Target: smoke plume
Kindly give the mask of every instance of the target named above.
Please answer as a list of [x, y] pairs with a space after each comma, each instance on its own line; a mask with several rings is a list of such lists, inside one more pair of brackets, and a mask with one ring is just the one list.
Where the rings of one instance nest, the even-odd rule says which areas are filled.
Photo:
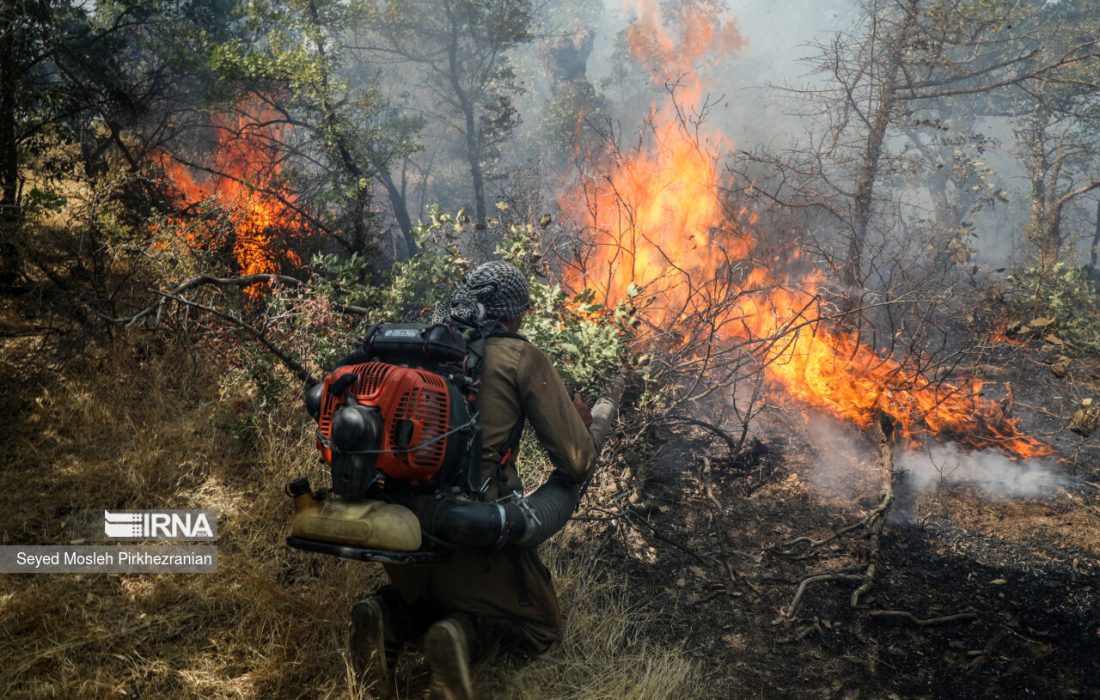
[[1053, 463], [1040, 459], [1017, 463], [995, 450], [970, 451], [953, 444], [931, 445], [900, 452], [895, 458], [896, 467], [903, 472], [907, 485], [919, 492], [946, 486], [963, 485], [975, 487], [988, 498], [1002, 500], [1017, 498], [1050, 498], [1056, 496], [1059, 489], [1068, 484], [1068, 478], [1059, 473]]

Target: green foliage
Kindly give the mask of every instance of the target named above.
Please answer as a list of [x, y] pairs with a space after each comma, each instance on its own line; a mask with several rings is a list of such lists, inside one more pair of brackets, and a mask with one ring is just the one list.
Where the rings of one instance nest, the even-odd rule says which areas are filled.
[[563, 160], [583, 151], [584, 139], [595, 138], [588, 127], [588, 123], [601, 117], [606, 110], [606, 101], [588, 81], [573, 81], [561, 87], [554, 99], [550, 100], [541, 114], [540, 123], [540, 145], [547, 153], [554, 154]]
[[407, 259], [395, 262], [378, 283], [369, 282], [371, 263], [356, 254], [346, 258], [334, 255], [318, 255], [313, 259], [314, 287], [317, 293], [338, 302], [369, 308], [368, 322], [423, 319], [462, 280], [470, 262], [460, 254], [459, 241], [467, 228], [462, 215], [452, 216], [432, 207], [426, 220], [415, 226], [414, 235], [421, 252]]
[[633, 316], [627, 307], [609, 310], [594, 301], [594, 293], [587, 289], [572, 295], [555, 283], [544, 282], [532, 274], [540, 263], [537, 241], [538, 235], [533, 226], [513, 226], [496, 252], [500, 258], [511, 262], [528, 273], [533, 306], [525, 318], [521, 331], [533, 343], [544, 350], [561, 373], [567, 385], [592, 392], [599, 389], [604, 382], [631, 360], [630, 343], [633, 333]]
[[[422, 253], [395, 263], [378, 282], [371, 282], [368, 261], [359, 256], [316, 255], [310, 264], [314, 273], [308, 293], [313, 302], [312, 312], [298, 306], [298, 323], [310, 328], [314, 340], [301, 350], [323, 367], [349, 349], [367, 325], [380, 321], [423, 320], [461, 281], [472, 263], [460, 253], [459, 242], [470, 234], [468, 219], [461, 213], [452, 216], [433, 208], [415, 232]], [[594, 295], [587, 290], [573, 296], [557, 285], [536, 278], [539, 262], [536, 230], [531, 226], [515, 226], [496, 251], [498, 256], [517, 265], [529, 275], [533, 307], [524, 322], [522, 333], [549, 355], [569, 385], [594, 390], [627, 361], [632, 318], [627, 308], [608, 311], [593, 301]], [[332, 311], [338, 303], [370, 309], [362, 323], [352, 332], [333, 334], [330, 329], [318, 331], [333, 320]], [[325, 319], [309, 319], [311, 314]]]
[[579, 388], [598, 389], [602, 382], [618, 371], [626, 359], [627, 349], [623, 327], [609, 320], [602, 306], [591, 302], [591, 292], [587, 291], [571, 296], [558, 285], [534, 281], [531, 286], [533, 306], [521, 330], [534, 344], [543, 349], [558, 368], [567, 384]]
[[1011, 286], [1008, 291], [1013, 302], [1026, 318], [1046, 318], [1054, 320], [1051, 329], [1057, 332], [1058, 337], [1086, 350], [1100, 352], [1100, 301], [1094, 283], [1083, 268], [1059, 262], [1047, 267], [1032, 266], [1009, 278]]
[[[316, 254], [311, 261], [312, 276], [305, 290], [275, 290], [268, 304], [267, 316], [293, 320], [281, 342], [320, 374], [329, 370], [335, 361], [349, 352], [371, 324], [387, 321], [408, 321], [425, 320], [436, 306], [463, 278], [469, 263], [459, 252], [458, 243], [466, 228], [462, 217], [445, 214], [433, 208], [427, 220], [416, 227], [415, 235], [422, 252], [405, 260], [396, 262], [376, 279], [373, 275], [374, 265], [361, 255]], [[341, 306], [352, 306], [368, 310], [358, 320], [341, 312]]]

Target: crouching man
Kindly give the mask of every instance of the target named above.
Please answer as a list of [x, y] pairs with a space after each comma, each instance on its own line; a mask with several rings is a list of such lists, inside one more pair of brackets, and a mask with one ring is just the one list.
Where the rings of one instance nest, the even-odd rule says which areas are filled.
[[[433, 675], [431, 697], [452, 700], [473, 698], [470, 664], [493, 645], [506, 652], [527, 657], [541, 654], [562, 637], [562, 619], [550, 574], [534, 549], [511, 546], [491, 551], [458, 551], [444, 564], [413, 567], [385, 565], [391, 584], [352, 608], [351, 654], [357, 670], [375, 681], [385, 697], [393, 694], [392, 670], [401, 647], [420, 638]], [[479, 325], [488, 335], [478, 403], [483, 434], [481, 480], [487, 501], [523, 492], [512, 449], [525, 422], [530, 424], [555, 468], [555, 477], [580, 485], [594, 470], [597, 455], [589, 429], [592, 415], [578, 396], [571, 400], [560, 376], [543, 352], [517, 334], [530, 303], [528, 283], [520, 270], [505, 262], [496, 261], [478, 266], [436, 313], [436, 320]]]

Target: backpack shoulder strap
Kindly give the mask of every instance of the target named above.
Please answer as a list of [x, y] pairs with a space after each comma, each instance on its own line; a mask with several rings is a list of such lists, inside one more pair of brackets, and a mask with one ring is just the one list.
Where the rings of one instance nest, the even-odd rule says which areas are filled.
[[484, 337], [495, 337], [514, 338], [525, 342], [529, 342], [527, 338], [520, 334], [508, 331], [503, 328], [498, 326], [497, 328], [490, 331]]
[[465, 369], [467, 375], [475, 386], [480, 379], [484, 366], [486, 350], [486, 342], [487, 338], [503, 337], [512, 338], [527, 342], [526, 338], [519, 334], [508, 331], [498, 323], [487, 329], [475, 326], [458, 326], [458, 329], [465, 338], [468, 356]]
[[[477, 420], [477, 433], [468, 465], [468, 491], [482, 501], [493, 481], [502, 481], [503, 470], [516, 459], [526, 419], [521, 413], [500, 450], [497, 463], [491, 475], [483, 483], [477, 484], [476, 480], [480, 477], [482, 448], [481, 421]], [[468, 327], [463, 329], [467, 339], [468, 356], [466, 374], [472, 381], [472, 398], [469, 403], [471, 413], [477, 413], [477, 400], [481, 375], [483, 371], [486, 354], [486, 339], [496, 337], [514, 338], [528, 343], [527, 339], [517, 333], [512, 333], [497, 324], [489, 328]]]

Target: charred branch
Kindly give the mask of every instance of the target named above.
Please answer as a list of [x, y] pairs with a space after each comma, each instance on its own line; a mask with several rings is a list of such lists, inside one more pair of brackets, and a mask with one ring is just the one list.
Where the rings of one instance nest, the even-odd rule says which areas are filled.
[[866, 575], [862, 573], [856, 573], [856, 567], [839, 571], [828, 572], [811, 575], [803, 579], [798, 586], [790, 604], [782, 612], [783, 618], [792, 618], [806, 592], [811, 585], [832, 581], [841, 581], [862, 582], [866, 581]]
[[858, 607], [862, 596], [866, 595], [874, 585], [880, 558], [882, 535], [889, 512], [894, 500], [894, 489], [895, 471], [891, 435], [894, 426], [885, 416], [881, 416], [875, 424], [875, 432], [877, 437], [880, 460], [880, 472], [882, 484], [882, 492], [880, 504], [870, 525], [870, 548], [868, 554], [868, 563], [864, 573], [864, 581], [851, 595], [850, 601], [851, 607]]
[[189, 300], [179, 295], [164, 293], [163, 296], [186, 306], [209, 313], [245, 331], [265, 348], [279, 359], [300, 381], [309, 386], [316, 384], [317, 380], [295, 359], [287, 352], [270, 340], [263, 332], [237, 316], [203, 304]]
[[[133, 315], [125, 317], [104, 317], [105, 321], [130, 327], [154, 314], [158, 321], [167, 301], [187, 291], [201, 286], [234, 287], [247, 287], [252, 285], [265, 283], [269, 284], [276, 283], [294, 287], [304, 287], [308, 283], [286, 275], [265, 273], [226, 278], [221, 278], [210, 275], [200, 275], [189, 279], [165, 291], [158, 291], [158, 299]], [[369, 309], [352, 305], [337, 303], [333, 305], [340, 311], [352, 315], [364, 315], [371, 313]]]
[[738, 443], [730, 434], [718, 427], [712, 424], [702, 420], [685, 416], [668, 416], [664, 421], [692, 425], [703, 429], [719, 438], [727, 445], [730, 456], [736, 455], [741, 446]]
[[980, 618], [975, 612], [967, 612], [928, 618], [919, 618], [907, 611], [897, 610], [867, 610], [862, 613], [867, 618], [879, 620], [895, 620], [909, 623], [919, 627], [926, 627], [950, 624], [967, 623], [976, 621]]
[[723, 506], [716, 496], [713, 489], [713, 477], [710, 459], [704, 455], [702, 459], [703, 464], [702, 473], [702, 479], [707, 497], [713, 512], [713, 520], [715, 525], [716, 535], [723, 555], [721, 561], [725, 572], [733, 585], [742, 584], [759, 595], [760, 590], [745, 576], [735, 570], [731, 563], [730, 546], [723, 516]]
[[894, 499], [894, 481], [896, 477], [893, 458], [892, 436], [893, 424], [883, 415], [875, 424], [872, 432], [876, 435], [879, 454], [879, 469], [882, 485], [880, 504], [863, 519], [820, 540], [801, 537], [782, 544], [786, 549], [783, 554], [792, 554], [795, 546], [804, 543], [813, 548], [861, 527], [866, 527], [869, 546], [866, 565], [859, 567], [848, 567], [840, 570], [810, 575], [801, 581], [791, 602], [782, 612], [783, 617], [791, 619], [810, 585], [833, 581], [858, 582], [859, 586], [852, 592], [849, 602], [851, 607], [859, 607], [861, 600], [874, 586], [880, 562], [883, 531]]

